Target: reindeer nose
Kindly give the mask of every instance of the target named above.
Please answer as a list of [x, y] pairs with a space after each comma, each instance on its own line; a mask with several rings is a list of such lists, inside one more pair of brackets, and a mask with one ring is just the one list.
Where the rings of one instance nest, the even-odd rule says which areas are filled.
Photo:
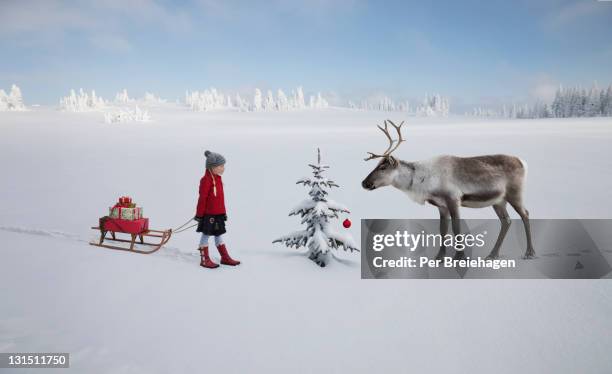
[[362, 186], [364, 189], [368, 189], [369, 190], [373, 189], [373, 184], [367, 181], [368, 180], [363, 180], [362, 182]]

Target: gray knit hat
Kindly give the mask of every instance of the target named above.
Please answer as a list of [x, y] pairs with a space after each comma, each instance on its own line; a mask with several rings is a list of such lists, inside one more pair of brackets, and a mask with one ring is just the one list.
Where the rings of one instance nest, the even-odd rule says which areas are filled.
[[206, 157], [206, 167], [207, 169], [211, 169], [217, 166], [222, 165], [226, 163], [226, 160], [221, 154], [213, 152], [206, 150], [204, 154]]

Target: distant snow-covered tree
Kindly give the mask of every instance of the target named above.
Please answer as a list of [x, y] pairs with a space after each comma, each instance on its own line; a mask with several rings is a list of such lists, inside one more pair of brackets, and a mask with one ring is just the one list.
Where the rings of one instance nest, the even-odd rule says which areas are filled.
[[[250, 105], [246, 105], [246, 101], [241, 99], [241, 101], [245, 103], [245, 109], [239, 109], [242, 111], [258, 111], [262, 110], [267, 111], [283, 111], [303, 109], [309, 107], [324, 108], [329, 106], [328, 102], [320, 94], [314, 97], [312, 103], [307, 106], [304, 100], [304, 96], [302, 87], [297, 87], [297, 89], [292, 91], [289, 97], [285, 94], [283, 90], [278, 89], [275, 97], [272, 90], [266, 90], [265, 96], [259, 88], [255, 89], [252, 101]], [[239, 108], [243, 108], [237, 103], [234, 105]]]
[[586, 98], [585, 103], [585, 108], [584, 110], [585, 116], [590, 117], [598, 116], [602, 115], [601, 100], [601, 91], [594, 85], [589, 92]]
[[128, 94], [127, 89], [124, 88], [122, 91], [116, 93], [115, 98], [115, 102], [118, 103], [127, 104], [125, 103], [129, 103], [134, 100], [130, 98]]
[[2, 89], [0, 89], [0, 111], [8, 111], [8, 96], [4, 90]]
[[610, 85], [606, 91], [604, 95], [604, 100], [602, 100], [602, 112], [604, 116], [612, 116], [612, 85]]
[[381, 97], [377, 96], [377, 97], [363, 100], [357, 103], [349, 101], [347, 107], [353, 109], [369, 110], [384, 111], [395, 111], [410, 112], [410, 107], [408, 101], [402, 101], [397, 104], [394, 100], [387, 96], [383, 96]]
[[410, 110], [410, 105], [408, 101], [402, 101], [404, 102], [400, 102], [397, 107], [397, 110], [403, 112], [409, 112]]
[[276, 104], [277, 106], [277, 110], [281, 111], [285, 111], [289, 109], [289, 102], [287, 97], [284, 92], [280, 89], [278, 89], [277, 96], [277, 100]]
[[289, 247], [299, 248], [304, 247], [308, 249], [307, 254], [309, 259], [322, 267], [326, 266], [329, 260], [331, 250], [341, 248], [347, 251], [359, 251], [351, 235], [341, 233], [332, 227], [332, 221], [338, 219], [340, 214], [349, 212], [346, 207], [328, 198], [328, 189], [338, 186], [335, 182], [321, 175], [330, 167], [321, 163], [320, 150], [318, 150], [317, 164], [308, 164], [312, 169], [313, 177], [305, 177], [296, 182], [310, 188], [309, 197], [290, 211], [289, 216], [297, 215], [301, 217], [302, 223], [306, 225], [305, 229], [291, 233], [274, 240], [273, 243], [282, 243]]
[[574, 108], [574, 116], [577, 117], [582, 117], [586, 116], [586, 108], [587, 94], [585, 88], [580, 89], [576, 91], [576, 96]]
[[472, 111], [471, 115], [475, 117], [481, 117], [492, 118], [501, 117], [500, 113], [492, 109], [485, 108], [479, 107], [475, 107]]
[[295, 109], [303, 109], [306, 107], [304, 97], [303, 91], [301, 86], [299, 86], [296, 91], [292, 91], [292, 93], [290, 101], [290, 108]]
[[262, 96], [261, 91], [257, 88], [256, 87], [253, 101], [253, 109], [254, 111], [258, 111], [262, 109]]
[[13, 109], [11, 110], [21, 111], [25, 110], [25, 106], [23, 102], [23, 99], [21, 90], [17, 85], [13, 84], [10, 91], [9, 96], [9, 107]]
[[191, 92], [187, 91], [185, 100], [187, 105], [191, 107], [192, 110], [197, 111], [206, 111], [226, 108], [226, 100], [225, 95], [220, 93], [214, 88], [210, 88], [203, 91], [195, 91]]
[[327, 101], [323, 98], [320, 92], [318, 93], [317, 93], [316, 97], [311, 95], [309, 101], [309, 106], [310, 108], [319, 109], [327, 108], [329, 105]]
[[302, 87], [300, 85], [297, 89], [297, 107], [298, 109], [302, 109], [306, 107], [305, 102], [303, 91]]
[[557, 89], [554, 99], [551, 105], [551, 112], [554, 117], [562, 118], [571, 117], [579, 117], [608, 116], [612, 115], [607, 109], [610, 98], [609, 93], [612, 89], [612, 85], [606, 90], [600, 89], [594, 84], [591, 89], [588, 91], [579, 87], [575, 87], [565, 88], [561, 86]]
[[397, 102], [386, 95], [365, 99], [357, 103], [349, 100], [348, 107], [354, 109], [385, 111], [397, 111], [411, 113], [421, 116], [448, 116], [450, 112], [450, 108], [448, 99], [438, 94], [432, 96], [426, 95], [421, 104], [414, 107], [411, 106], [408, 100], [402, 100]]
[[440, 116], [445, 117], [449, 115], [450, 109], [448, 99], [443, 97], [437, 94], [430, 96], [426, 95], [422, 105], [416, 109], [416, 114], [422, 116]]
[[239, 109], [238, 110], [242, 112], [249, 111], [249, 107], [248, 103], [244, 100], [242, 98], [239, 94], [236, 94], [235, 101], [235, 107]]
[[25, 111], [26, 107], [24, 104], [21, 89], [17, 85], [13, 84], [11, 87], [9, 94], [7, 94], [4, 90], [0, 89], [0, 111]]
[[269, 90], [268, 89], [267, 94], [265, 101], [263, 103], [263, 109], [267, 111], [271, 111], [276, 109], [276, 107], [273, 95], [271, 90]]
[[110, 124], [111, 123], [136, 122], [146, 122], [150, 121], [150, 116], [146, 110], [141, 110], [137, 105], [134, 109], [126, 108], [119, 108], [112, 111], [106, 112], [104, 115], [105, 122]]
[[537, 101], [533, 103], [525, 103], [521, 105], [514, 104], [509, 111], [504, 105], [501, 117], [510, 118], [560, 118], [581, 117], [612, 116], [612, 84], [606, 89], [599, 89], [596, 84], [589, 90], [579, 87], [573, 87], [567, 88], [560, 86], [556, 91], [553, 100], [549, 103], [541, 101]]
[[561, 105], [560, 100], [561, 100], [560, 95], [560, 91], [558, 88], [555, 92], [555, 95], [553, 100], [551, 104], [551, 110], [553, 114], [554, 117], [557, 117], [559, 112], [560, 112]]
[[81, 87], [78, 96], [73, 88], [71, 90], [69, 95], [60, 99], [60, 109], [65, 111], [74, 112], [81, 112], [103, 110], [106, 106], [106, 102], [102, 98], [97, 96], [94, 90], [89, 93], [85, 92]]
[[167, 102], [165, 101], [167, 100], [162, 99], [154, 94], [152, 93], [146, 92], [144, 97], [143, 97], [142, 101], [147, 104], [159, 104]]

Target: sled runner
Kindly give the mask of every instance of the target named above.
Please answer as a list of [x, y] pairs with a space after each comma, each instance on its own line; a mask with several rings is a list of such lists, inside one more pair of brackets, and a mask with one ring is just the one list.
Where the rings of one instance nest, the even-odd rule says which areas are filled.
[[[100, 225], [91, 229], [100, 230], [100, 238], [98, 242], [90, 242], [91, 245], [110, 249], [121, 250], [144, 254], [150, 254], [157, 251], [168, 242], [172, 234], [172, 229], [164, 230], [153, 230], [148, 228], [148, 218], [144, 218], [130, 221], [126, 220], [104, 217], [100, 219]], [[120, 243], [129, 243], [129, 247], [105, 244], [104, 240]], [[118, 233], [130, 235], [130, 239], [121, 239], [116, 237]], [[146, 242], [144, 238], [157, 238], [155, 243]], [[136, 244], [150, 247], [146, 249], [135, 248]], [[110, 233], [110, 238], [107, 238], [107, 233]]]

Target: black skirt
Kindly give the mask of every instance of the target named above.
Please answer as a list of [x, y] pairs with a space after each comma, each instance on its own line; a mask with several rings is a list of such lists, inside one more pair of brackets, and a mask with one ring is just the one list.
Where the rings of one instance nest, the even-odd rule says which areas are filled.
[[226, 233], [225, 223], [226, 217], [225, 213], [218, 215], [205, 215], [202, 220], [198, 224], [196, 231], [211, 236], [218, 236]]

